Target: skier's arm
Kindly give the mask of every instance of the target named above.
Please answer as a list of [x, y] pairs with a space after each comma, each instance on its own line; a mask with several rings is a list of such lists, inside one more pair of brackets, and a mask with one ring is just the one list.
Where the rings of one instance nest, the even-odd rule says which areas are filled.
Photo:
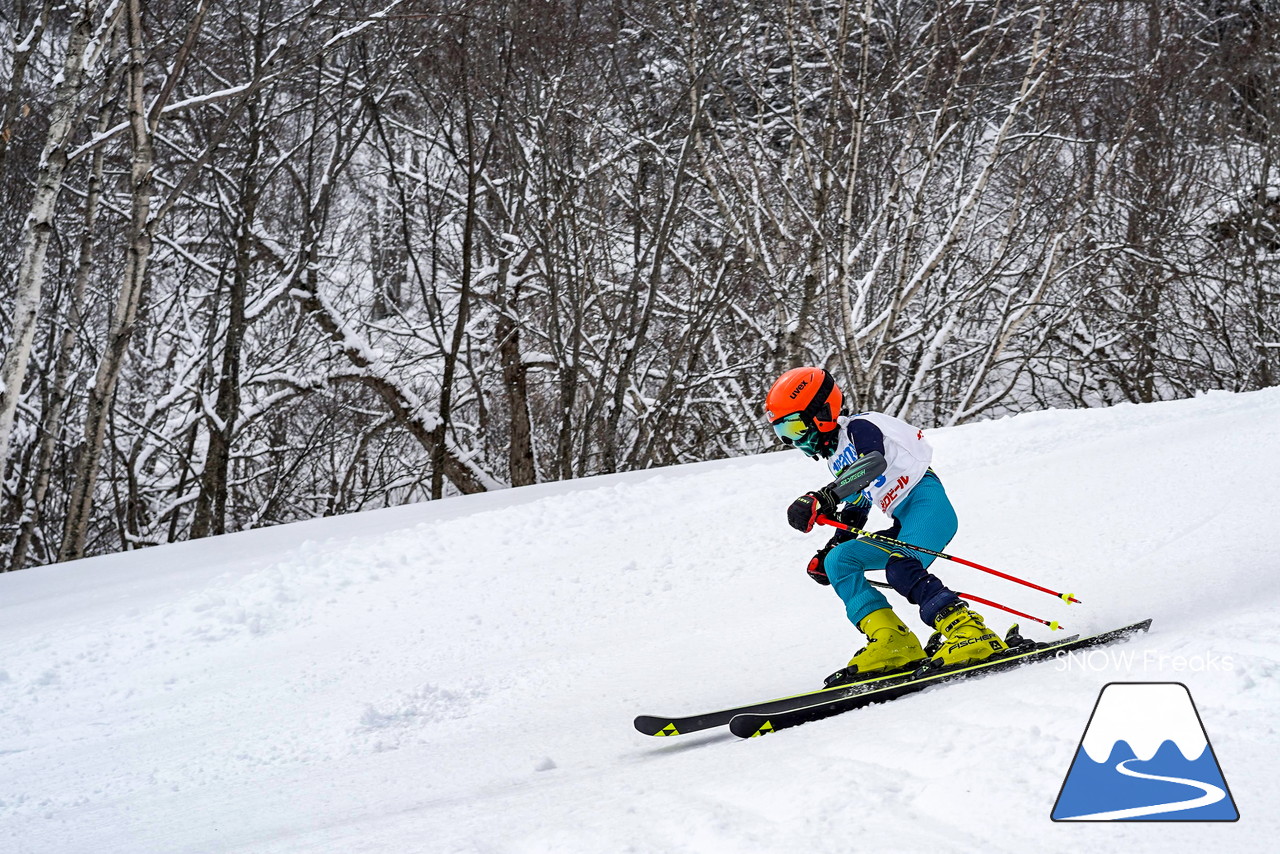
[[883, 456], [886, 452], [883, 433], [876, 425], [867, 420], [859, 418], [852, 418], [847, 425], [848, 435], [857, 449], [859, 458], [872, 451], [878, 452]]
[[829, 517], [835, 514], [840, 504], [851, 500], [855, 501], [855, 509], [866, 486], [884, 472], [886, 464], [882, 453], [868, 452], [853, 463], [843, 468], [836, 480], [821, 489], [806, 493], [792, 502], [787, 511], [789, 525], [805, 533], [811, 531], [820, 514]]
[[[834, 516], [836, 520], [855, 528], [861, 529], [866, 525], [872, 502], [866, 492], [860, 492], [855, 495], [849, 497]], [[855, 536], [844, 531], [837, 530], [836, 535], [844, 535], [843, 539], [851, 539]]]
[[[857, 451], [857, 458], [861, 459], [872, 452], [883, 458], [885, 451], [884, 436], [882, 431], [874, 424], [864, 419], [852, 418], [847, 425], [848, 435]], [[856, 528], [861, 528], [865, 526], [873, 502], [864, 490], [846, 498], [844, 504], [835, 516], [837, 520]], [[850, 539], [854, 536], [845, 534], [846, 538]]]
[[869, 497], [863, 492], [859, 492], [845, 499], [843, 503], [832, 492], [830, 487], [825, 487], [797, 498], [788, 509], [788, 519], [790, 526], [807, 534], [813, 527], [819, 514], [832, 518], [854, 527], [861, 528], [866, 522], [871, 505]]

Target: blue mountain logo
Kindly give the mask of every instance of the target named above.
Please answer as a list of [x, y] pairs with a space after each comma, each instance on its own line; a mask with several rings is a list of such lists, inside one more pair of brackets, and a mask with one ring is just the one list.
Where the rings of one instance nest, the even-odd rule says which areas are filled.
[[1050, 817], [1057, 821], [1235, 821], [1240, 817], [1189, 691], [1183, 683], [1111, 683], [1103, 687]]

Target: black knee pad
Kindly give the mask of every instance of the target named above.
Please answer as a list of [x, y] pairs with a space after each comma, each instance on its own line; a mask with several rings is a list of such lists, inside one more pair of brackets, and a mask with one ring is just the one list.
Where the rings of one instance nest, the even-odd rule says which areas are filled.
[[920, 561], [915, 557], [895, 553], [886, 564], [887, 579], [891, 586], [912, 604], [920, 606], [921, 619], [928, 625], [932, 625], [933, 619], [941, 608], [958, 600], [955, 594], [951, 591], [934, 575], [926, 571]]
[[921, 563], [917, 558], [895, 552], [886, 563], [886, 574], [888, 583], [899, 593], [906, 597], [915, 605], [916, 601], [911, 592], [919, 583], [933, 577], [925, 571]]

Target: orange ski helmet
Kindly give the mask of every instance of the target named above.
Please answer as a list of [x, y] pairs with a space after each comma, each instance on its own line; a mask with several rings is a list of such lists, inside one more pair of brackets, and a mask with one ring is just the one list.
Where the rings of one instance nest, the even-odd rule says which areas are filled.
[[838, 429], [837, 417], [841, 411], [843, 401], [841, 392], [830, 373], [821, 368], [811, 367], [799, 367], [787, 371], [777, 379], [767, 394], [765, 405], [766, 415], [779, 436], [789, 444], [793, 444], [810, 430], [815, 429], [822, 434]]

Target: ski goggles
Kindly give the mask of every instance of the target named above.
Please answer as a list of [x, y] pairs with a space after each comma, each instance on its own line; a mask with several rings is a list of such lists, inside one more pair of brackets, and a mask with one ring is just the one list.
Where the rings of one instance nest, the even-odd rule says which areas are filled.
[[804, 420], [803, 413], [793, 413], [770, 423], [772, 428], [781, 441], [789, 445], [796, 445], [809, 434], [811, 428]]

